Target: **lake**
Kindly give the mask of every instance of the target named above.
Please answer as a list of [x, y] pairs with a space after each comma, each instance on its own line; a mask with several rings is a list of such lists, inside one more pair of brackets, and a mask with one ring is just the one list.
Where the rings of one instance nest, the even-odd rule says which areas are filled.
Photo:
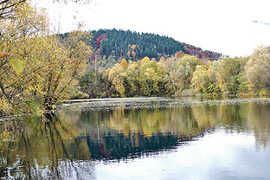
[[242, 179], [247, 180], [257, 180], [270, 179], [270, 121], [270, 99], [248, 99], [214, 100], [188, 99], [177, 100], [173, 99], [157, 99], [145, 98], [145, 100], [141, 99], [133, 106], [129, 99], [112, 107], [100, 108], [87, 108], [90, 104], [79, 105], [77, 101], [71, 105], [67, 105], [60, 109], [56, 118], [50, 121], [43, 121], [39, 118], [29, 117], [12, 121], [1, 122], [0, 147], [0, 179], [68, 179], [127, 180], [140, 180], [144, 179], [163, 180], [174, 180], [178, 179], [191, 180], [238, 180]]

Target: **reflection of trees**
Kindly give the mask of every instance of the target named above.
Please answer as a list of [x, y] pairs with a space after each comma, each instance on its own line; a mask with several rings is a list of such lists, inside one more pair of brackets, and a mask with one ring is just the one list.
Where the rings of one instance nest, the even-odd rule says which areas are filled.
[[206, 127], [200, 127], [196, 119], [195, 118], [191, 107], [176, 107], [169, 109], [147, 109], [135, 110], [137, 109], [129, 110], [119, 109], [107, 112], [83, 112], [81, 115], [82, 124], [81, 125], [81, 133], [84, 136], [80, 136], [79, 141], [86, 139], [90, 151], [92, 159], [119, 159], [124, 158], [137, 157], [150, 152], [158, 152], [164, 150], [174, 149], [181, 143], [192, 140], [195, 137], [199, 135], [203, 135]]
[[195, 118], [198, 123], [199, 128], [206, 128], [214, 127], [219, 124], [223, 124], [221, 125], [227, 130], [235, 130], [240, 131], [244, 128], [246, 118], [247, 108], [247, 104], [232, 104], [230, 105], [221, 104], [217, 105], [212, 105], [196, 106], [192, 107], [192, 111]]
[[202, 128], [205, 129], [213, 128], [217, 123], [217, 106], [210, 106], [204, 105], [206, 106], [196, 106], [192, 107], [192, 113], [194, 117], [194, 118], [198, 124], [198, 127], [202, 129]]
[[234, 104], [228, 105], [220, 104], [218, 107], [218, 118], [223, 125], [227, 130], [235, 130], [239, 132], [244, 130], [246, 127], [247, 109], [247, 104]]
[[270, 142], [270, 122], [268, 118], [270, 115], [270, 105], [250, 103], [251, 104], [241, 104], [227, 105], [221, 104], [213, 106], [209, 105], [186, 107], [182, 106], [170, 108], [143, 109], [139, 110], [133, 109], [128, 110], [120, 109], [108, 111], [90, 112], [60, 112], [57, 119], [47, 122], [43, 122], [39, 119], [31, 118], [27, 118], [22, 121], [19, 120], [3, 122], [0, 127], [0, 177], [7, 177], [8, 173], [15, 179], [56, 179], [70, 177], [74, 179], [87, 179], [94, 178], [93, 171], [94, 171], [93, 160], [116, 160], [130, 158], [136, 158], [141, 156], [154, 154], [176, 148], [183, 143], [193, 140], [220, 125], [228, 132], [254, 132], [257, 144], [265, 146]]
[[131, 110], [125, 111], [120, 109], [113, 112], [108, 121], [108, 125], [111, 129], [115, 129], [124, 133], [124, 134], [128, 134], [130, 132], [140, 132], [147, 136], [152, 136], [152, 134], [163, 133], [171, 133], [180, 136], [190, 136], [197, 135], [201, 130], [198, 124], [194, 118], [191, 107], [174, 107], [176, 108], [164, 109], [151, 109], [135, 110]]
[[192, 137], [179, 137], [175, 135], [169, 134], [165, 135], [160, 133], [158, 134], [154, 134], [150, 137], [145, 136], [144, 134], [138, 133], [131, 133], [127, 135], [120, 133], [115, 132], [111, 132], [111, 134], [101, 136], [100, 139], [95, 139], [90, 136], [84, 136], [79, 138], [79, 141], [86, 140], [89, 148], [91, 152], [91, 158], [95, 160], [108, 159], [114, 160], [115, 159], [119, 159], [134, 158], [139, 157], [143, 155], [147, 155], [150, 153], [157, 153], [164, 150], [175, 149], [179, 145], [179, 141], [183, 142], [192, 139]]
[[[152, 109], [131, 110], [119, 109], [107, 112], [84, 112], [80, 115], [83, 122], [81, 130], [87, 137], [79, 137], [86, 140], [92, 155], [92, 158], [97, 159], [105, 158], [112, 159], [122, 157], [134, 156], [136, 152], [159, 151], [163, 149], [171, 149], [178, 145], [183, 137], [188, 137], [191, 139], [199, 135], [204, 135], [205, 131], [213, 130], [217, 126], [221, 125], [228, 133], [235, 132], [237, 133], [247, 131], [251, 126], [247, 126], [247, 117], [251, 118], [250, 113], [257, 109], [252, 107], [250, 110], [249, 104], [221, 104], [217, 105], [209, 105], [185, 107], [183, 106], [165, 109], [160, 108]], [[168, 148], [163, 142], [168, 143], [168, 134], [174, 137], [174, 141]], [[255, 133], [268, 131], [265, 129], [259, 128], [258, 132], [254, 131]], [[264, 120], [256, 121], [257, 124]], [[85, 124], [92, 124], [92, 126], [87, 125]], [[266, 114], [262, 116], [268, 117]], [[257, 129], [260, 126], [256, 125]], [[263, 124], [260, 125], [265, 128]], [[263, 119], [261, 116], [259, 119]], [[148, 146], [149, 144], [153, 147]]]
[[254, 134], [256, 139], [256, 144], [257, 146], [261, 145], [265, 148], [270, 142], [270, 118], [269, 120], [270, 114], [270, 104], [259, 104], [251, 103], [248, 108], [249, 108], [247, 119], [247, 121], [248, 129], [255, 133]]
[[79, 179], [84, 174], [91, 174], [93, 171], [93, 165], [91, 161], [85, 162], [82, 168], [78, 162], [73, 160], [89, 160], [90, 156], [88, 148], [85, 141], [78, 142], [74, 140], [74, 134], [78, 133], [78, 129], [67, 121], [63, 120], [54, 120], [50, 122], [40, 123], [40, 119], [33, 119], [29, 118], [23, 121], [13, 121], [13, 123], [5, 124], [7, 123], [2, 124], [2, 133], [6, 132], [10, 133], [6, 142], [1, 142], [0, 152], [1, 162], [1, 177], [5, 177], [9, 174], [16, 179], [20, 179], [24, 178], [29, 179], [61, 179], [65, 177], [71, 177]]

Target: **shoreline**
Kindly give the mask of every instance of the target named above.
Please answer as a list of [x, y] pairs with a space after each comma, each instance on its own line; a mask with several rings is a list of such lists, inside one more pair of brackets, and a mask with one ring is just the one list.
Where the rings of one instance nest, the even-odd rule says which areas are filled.
[[219, 99], [207, 99], [191, 97], [179, 98], [152, 97], [135, 97], [131, 98], [112, 98], [90, 99], [85, 99], [73, 100], [65, 101], [62, 105], [58, 106], [59, 110], [83, 111], [94, 111], [111, 110], [120, 108], [127, 109], [131, 109], [154, 108], [167, 108], [181, 106], [190, 106], [213, 105], [223, 104], [227, 105], [231, 104], [254, 103], [262, 104], [269, 103], [270, 105], [270, 98], [241, 98]]
[[[141, 109], [148, 108], [146, 109], [163, 108], [174, 108], [178, 106], [190, 107], [191, 106], [206, 106], [204, 105], [212, 106], [220, 104], [228, 105], [237, 104], [255, 103], [260, 104], [270, 104], [270, 98], [240, 98], [218, 99], [210, 99], [191, 97], [180, 97], [182, 98], [176, 97], [172, 98], [160, 97], [132, 97], [130, 98], [109, 98], [91, 99], [87, 99], [65, 100], [62, 104], [57, 106], [57, 112], [64, 111], [108, 111], [118, 109], [122, 109], [126, 110], [133, 109]], [[0, 123], [8, 120], [16, 118], [17, 116], [12, 115], [10, 116], [6, 116], [0, 117]]]

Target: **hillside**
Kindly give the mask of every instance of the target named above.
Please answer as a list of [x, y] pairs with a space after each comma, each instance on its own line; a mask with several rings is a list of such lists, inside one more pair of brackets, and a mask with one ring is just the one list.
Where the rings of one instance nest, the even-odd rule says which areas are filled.
[[[168, 57], [175, 54], [177, 52], [181, 51], [187, 54], [196, 56], [200, 58], [215, 60], [219, 58], [222, 54], [215, 52], [206, 50], [202, 50], [202, 49], [189, 44], [177, 41], [172, 38], [165, 36], [161, 36], [156, 34], [148, 33], [140, 33], [136, 32], [112, 29], [110, 30], [106, 29], [102, 29], [97, 31], [92, 31], [92, 38], [90, 43], [88, 39], [87, 42], [85, 42], [92, 45], [94, 52], [91, 58], [93, 61], [95, 58], [99, 60], [103, 59], [103, 64], [114, 64], [119, 58], [123, 57], [127, 59], [135, 61], [144, 57], [154, 58], [158, 59], [163, 56]], [[61, 37], [63, 38], [68, 34], [62, 34]]]

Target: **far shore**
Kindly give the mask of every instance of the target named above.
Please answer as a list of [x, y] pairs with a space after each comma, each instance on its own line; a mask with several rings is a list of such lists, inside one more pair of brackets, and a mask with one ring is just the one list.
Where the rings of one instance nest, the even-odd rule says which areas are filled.
[[63, 110], [63, 109], [67, 110], [76, 111], [91, 111], [110, 110], [118, 108], [129, 109], [155, 108], [166, 108], [180, 106], [212, 105], [223, 104], [229, 104], [252, 103], [270, 103], [270, 98], [228, 98], [210, 99], [195, 97], [168, 98], [164, 97], [133, 97], [131, 98], [111, 98], [89, 99], [76, 99], [72, 100], [64, 101], [62, 105], [59, 106], [59, 109]]
[[[179, 106], [184, 106], [188, 107], [193, 106], [199, 106], [224, 104], [225, 105], [238, 104], [249, 103], [266, 104], [270, 104], [270, 98], [228, 98], [210, 99], [198, 97], [177, 97], [173, 98], [165, 97], [132, 97], [130, 98], [107, 98], [85, 99], [76, 99], [63, 101], [63, 103], [57, 106], [57, 111], [108, 111], [116, 109], [137, 109], [152, 108], [150, 109], [159, 108], [171, 108]], [[7, 120], [16, 119], [17, 116], [13, 115], [9, 116], [0, 117], [0, 123]]]

